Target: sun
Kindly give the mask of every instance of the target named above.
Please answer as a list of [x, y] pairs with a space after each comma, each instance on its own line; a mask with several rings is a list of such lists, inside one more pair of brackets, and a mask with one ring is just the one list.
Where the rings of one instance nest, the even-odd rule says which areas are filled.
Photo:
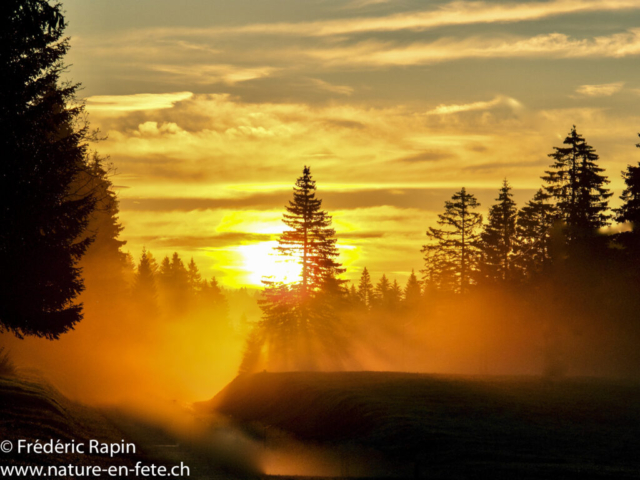
[[298, 262], [298, 258], [279, 255], [275, 249], [278, 243], [277, 241], [263, 242], [238, 246], [236, 251], [241, 254], [244, 270], [248, 272], [248, 280], [255, 285], [261, 285], [263, 278], [279, 282], [292, 283], [299, 280], [301, 273], [301, 266]]

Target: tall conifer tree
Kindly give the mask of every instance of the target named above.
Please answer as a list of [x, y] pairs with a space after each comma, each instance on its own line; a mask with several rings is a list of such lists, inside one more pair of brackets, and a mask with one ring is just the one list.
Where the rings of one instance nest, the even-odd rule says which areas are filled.
[[555, 199], [558, 213], [561, 219], [565, 221], [570, 230], [568, 238], [572, 239], [579, 235], [584, 235], [609, 224], [611, 216], [607, 214], [608, 206], [608, 198], [613, 194], [605, 187], [609, 182], [605, 176], [601, 174], [604, 170], [597, 165], [598, 156], [593, 148], [587, 144], [583, 137], [577, 133], [574, 125], [571, 131], [564, 141], [565, 147], [554, 147], [555, 152], [548, 155], [555, 160], [551, 167], [542, 178], [546, 183], [545, 189], [546, 193]]
[[529, 277], [541, 271], [550, 258], [549, 245], [550, 247], [551, 232], [554, 222], [558, 217], [555, 206], [549, 203], [549, 195], [545, 194], [543, 190], [539, 189], [531, 200], [519, 211], [516, 224], [516, 242], [514, 263], [521, 277]]
[[283, 221], [288, 228], [280, 237], [277, 249], [281, 254], [297, 257], [302, 267], [301, 272], [300, 293], [303, 298], [321, 289], [325, 281], [329, 278], [335, 278], [345, 271], [336, 260], [339, 254], [336, 245], [335, 231], [331, 226], [332, 218], [322, 208], [322, 200], [316, 197], [316, 182], [311, 178], [310, 167], [304, 166], [303, 175], [297, 179], [293, 194], [293, 200], [285, 207], [287, 212], [283, 217]]
[[450, 279], [454, 277], [457, 281], [456, 290], [461, 293], [467, 292], [470, 283], [471, 273], [477, 269], [479, 254], [479, 229], [482, 224], [482, 215], [473, 211], [480, 205], [474, 195], [468, 193], [464, 187], [454, 194], [451, 201], [445, 201], [445, 213], [438, 215], [437, 223], [444, 228], [439, 229], [430, 227], [427, 232], [427, 236], [431, 242], [423, 246], [422, 252], [425, 253], [425, 264], [430, 276], [430, 281], [441, 286], [445, 278]]
[[494, 281], [504, 281], [509, 279], [512, 268], [511, 264], [516, 234], [516, 223], [517, 209], [511, 191], [511, 187], [505, 178], [499, 193], [496, 204], [490, 207], [488, 221], [481, 235], [481, 243], [483, 252], [482, 273], [487, 280]]
[[[628, 165], [627, 169], [621, 173], [626, 186], [620, 198], [623, 202], [622, 206], [614, 210], [616, 215], [615, 220], [620, 223], [630, 223], [634, 232], [640, 232], [640, 163], [636, 166]], [[635, 145], [640, 148], [640, 144]]]
[[91, 135], [83, 118], [83, 107], [74, 102], [78, 85], [62, 84], [63, 59], [69, 48], [69, 41], [63, 36], [66, 25], [61, 5], [42, 0], [3, 0], [0, 4], [0, 70], [3, 76], [0, 97], [0, 217], [0, 330], [9, 330], [18, 336], [31, 335], [55, 339], [72, 328], [82, 317], [82, 305], [76, 301], [84, 287], [78, 263], [93, 239], [83, 235], [97, 200], [90, 194], [76, 194], [70, 186], [86, 167], [87, 140]]
[[370, 275], [366, 267], [364, 267], [359, 283], [357, 292], [360, 300], [366, 308], [370, 308], [373, 302], [374, 290]]

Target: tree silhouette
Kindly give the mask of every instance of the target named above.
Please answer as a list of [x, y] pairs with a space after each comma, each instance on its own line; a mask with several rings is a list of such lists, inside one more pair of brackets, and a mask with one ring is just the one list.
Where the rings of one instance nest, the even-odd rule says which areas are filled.
[[132, 290], [132, 295], [134, 302], [141, 306], [144, 311], [152, 316], [158, 315], [156, 275], [157, 267], [155, 260], [150, 252], [143, 248], [141, 257], [137, 267]]
[[539, 189], [534, 196], [518, 213], [516, 225], [516, 242], [514, 263], [522, 276], [529, 277], [542, 271], [543, 267], [550, 259], [549, 251], [552, 227], [557, 216], [555, 206], [548, 202], [549, 196]]
[[[338, 275], [345, 271], [336, 260], [338, 253], [336, 246], [335, 232], [331, 227], [331, 217], [321, 209], [322, 201], [315, 196], [316, 185], [310, 174], [310, 168], [305, 166], [301, 177], [297, 179], [292, 198], [282, 219], [289, 229], [281, 234], [277, 250], [282, 254], [296, 257], [302, 266], [300, 282], [289, 285], [269, 280], [264, 281], [265, 289], [259, 302], [263, 317], [256, 327], [263, 332], [253, 338], [262, 338], [269, 356], [268, 363], [275, 368], [292, 368], [315, 369], [322, 353], [334, 352], [333, 359], [337, 359], [335, 348], [343, 342], [340, 330], [340, 319], [337, 313], [338, 307], [346, 304], [346, 291]], [[247, 356], [256, 350], [248, 345]], [[333, 356], [325, 354], [325, 360]]]
[[470, 273], [477, 268], [479, 249], [479, 235], [478, 230], [482, 223], [482, 215], [472, 210], [480, 206], [473, 194], [467, 193], [464, 187], [458, 192], [454, 193], [451, 201], [445, 201], [445, 210], [443, 214], [439, 214], [437, 223], [444, 228], [440, 229], [430, 227], [426, 235], [432, 242], [423, 246], [422, 251], [425, 255], [425, 273], [429, 276], [428, 281], [441, 286], [457, 278], [457, 291], [465, 294], [470, 283]]
[[164, 303], [163, 307], [167, 308], [171, 313], [184, 313], [187, 307], [190, 290], [189, 279], [189, 273], [178, 253], [174, 252], [170, 261], [169, 257], [165, 257], [162, 262], [158, 271], [158, 275], [159, 285]]
[[280, 237], [277, 249], [281, 254], [298, 258], [302, 267], [301, 272], [300, 294], [304, 299], [308, 294], [318, 291], [328, 278], [335, 278], [345, 271], [336, 260], [339, 254], [336, 247], [335, 230], [331, 228], [331, 218], [325, 211], [321, 210], [322, 200], [316, 198], [316, 182], [311, 178], [310, 167], [304, 166], [303, 175], [297, 179], [293, 194], [293, 199], [285, 208], [287, 212], [283, 217], [283, 221], [290, 230], [286, 230]]
[[0, 328], [8, 330], [20, 337], [28, 334], [55, 340], [82, 319], [82, 305], [76, 302], [77, 296], [84, 288], [78, 263], [91, 242], [91, 238], [82, 236], [96, 202], [94, 195], [77, 193], [70, 186], [84, 169], [89, 131], [83, 119], [83, 106], [72, 106], [78, 85], [60, 86], [60, 77], [64, 67], [62, 60], [69, 48], [69, 41], [62, 36], [66, 25], [60, 5], [51, 5], [45, 0], [4, 0], [0, 7], [0, 70], [2, 74], [2, 87], [0, 91], [0, 148], [3, 157], [0, 178], [1, 205], [0, 210], [0, 280], [2, 296], [0, 303]]
[[[198, 295], [201, 291], [203, 286], [202, 281], [201, 275], [197, 266], [197, 265], [192, 257], [188, 265], [187, 270], [187, 281], [191, 295], [194, 296]], [[217, 288], [217, 281], [216, 286]]]
[[555, 160], [551, 167], [542, 178], [546, 182], [545, 191], [556, 200], [557, 211], [561, 219], [565, 221], [570, 230], [569, 239], [587, 234], [609, 224], [610, 216], [606, 212], [608, 208], [608, 198], [613, 194], [604, 186], [610, 182], [601, 174], [604, 170], [597, 165], [598, 156], [593, 148], [587, 144], [583, 137], [577, 133], [574, 125], [572, 130], [562, 143], [567, 147], [554, 147], [555, 152], [548, 155]]
[[[614, 210], [616, 215], [615, 220], [620, 223], [630, 223], [634, 232], [640, 231], [640, 163], [636, 166], [628, 165], [627, 169], [621, 173], [626, 186], [620, 198], [623, 202], [622, 206]], [[640, 144], [635, 145], [640, 148]]]
[[364, 267], [359, 283], [357, 292], [360, 300], [365, 308], [369, 308], [373, 305], [374, 289], [370, 275], [366, 267]]
[[483, 277], [490, 281], [507, 281], [510, 277], [512, 267], [511, 263], [516, 235], [516, 222], [517, 210], [516, 205], [512, 198], [511, 187], [505, 178], [496, 201], [499, 202], [490, 207], [487, 223], [481, 235], [481, 244], [483, 253], [482, 270]]
[[420, 302], [422, 295], [420, 283], [417, 278], [413, 269], [405, 287], [404, 294], [405, 303], [410, 307], [414, 307]]
[[384, 273], [376, 285], [374, 289], [373, 303], [375, 307], [380, 308], [387, 308], [391, 307], [392, 300], [391, 299], [391, 290], [392, 286]]
[[86, 290], [81, 297], [88, 313], [98, 310], [102, 312], [106, 308], [121, 308], [113, 299], [124, 298], [127, 292], [127, 283], [125, 276], [133, 266], [128, 255], [121, 250], [127, 242], [119, 238], [123, 228], [119, 220], [119, 203], [109, 176], [113, 169], [109, 165], [105, 165], [105, 160], [94, 151], [88, 155], [86, 167], [74, 181], [72, 187], [79, 195], [92, 194], [96, 201], [96, 207], [91, 215], [84, 236], [92, 237], [93, 241], [83, 257], [79, 265], [82, 269]]
[[[205, 280], [201, 282], [201, 297], [205, 300], [205, 305], [211, 308], [214, 316], [215, 316], [218, 323], [227, 323], [229, 319], [229, 305], [226, 297], [219, 285], [216, 278], [213, 276], [209, 282]], [[245, 317], [245, 323], [246, 321], [246, 315]]]

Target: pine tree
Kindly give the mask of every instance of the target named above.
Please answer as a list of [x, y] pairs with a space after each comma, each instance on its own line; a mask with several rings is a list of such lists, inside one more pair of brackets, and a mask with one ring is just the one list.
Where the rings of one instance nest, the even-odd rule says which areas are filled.
[[[627, 170], [623, 171], [622, 174], [626, 187], [620, 198], [623, 202], [622, 206], [614, 211], [616, 215], [615, 220], [620, 223], [630, 223], [634, 233], [640, 232], [640, 162], [636, 167], [628, 165]], [[640, 148], [640, 144], [635, 145]]]
[[374, 290], [370, 275], [366, 267], [363, 270], [359, 283], [358, 288], [358, 296], [363, 305], [367, 308], [371, 308], [372, 304], [373, 304]]
[[335, 278], [345, 271], [336, 260], [339, 254], [336, 246], [335, 231], [331, 226], [332, 219], [325, 211], [321, 210], [322, 200], [316, 197], [316, 182], [311, 178], [310, 168], [305, 166], [303, 170], [303, 175], [297, 179], [293, 194], [293, 199], [286, 208], [287, 213], [284, 214], [283, 221], [288, 228], [279, 238], [277, 250], [284, 255], [297, 257], [302, 267], [301, 272], [300, 294], [303, 298], [320, 290], [328, 278]]
[[539, 189], [534, 196], [518, 213], [516, 225], [516, 239], [514, 263], [521, 277], [530, 277], [540, 272], [550, 259], [549, 249], [551, 236], [551, 230], [555, 220], [558, 216], [554, 205], [548, 203], [549, 196]]
[[416, 306], [420, 301], [422, 296], [421, 287], [413, 268], [411, 274], [407, 282], [404, 292], [404, 296], [405, 302], [407, 306], [412, 307]]
[[88, 157], [86, 167], [74, 182], [72, 187], [77, 194], [92, 194], [96, 201], [96, 207], [89, 220], [85, 235], [93, 237], [93, 241], [80, 262], [86, 287], [82, 298], [87, 309], [98, 308], [102, 313], [105, 308], [122, 309], [117, 300], [126, 297], [128, 278], [134, 274], [128, 255], [121, 250], [127, 242], [119, 238], [123, 228], [119, 220], [119, 203], [109, 176], [113, 169], [104, 165], [105, 160], [93, 151]]
[[385, 273], [381, 278], [374, 288], [373, 305], [379, 308], [387, 308], [390, 304], [390, 298], [391, 284], [387, 278]]
[[491, 282], [509, 280], [512, 268], [511, 262], [515, 243], [517, 210], [516, 205], [512, 198], [511, 187], [505, 178], [497, 200], [498, 203], [490, 207], [488, 221], [481, 235], [481, 245], [483, 253], [482, 274], [485, 279]]
[[55, 340], [82, 319], [82, 305], [76, 302], [84, 287], [78, 263], [93, 239], [83, 235], [96, 202], [94, 196], [77, 194], [70, 187], [86, 166], [87, 141], [91, 135], [83, 116], [83, 106], [74, 101], [78, 85], [60, 83], [64, 68], [63, 59], [69, 48], [69, 41], [63, 36], [66, 25], [61, 5], [42, 0], [4, 0], [0, 5], [0, 70], [2, 74], [0, 93], [0, 212], [0, 329], [12, 332], [18, 336], [33, 335]]
[[187, 282], [192, 296], [195, 296], [199, 294], [202, 288], [202, 278], [196, 263], [192, 257], [188, 265], [187, 272]]
[[187, 307], [189, 290], [189, 275], [182, 260], [176, 251], [171, 258], [165, 257], [162, 262], [158, 271], [158, 277], [161, 294], [162, 303], [166, 309], [173, 313], [183, 313]]
[[562, 143], [567, 147], [554, 147], [555, 152], [548, 155], [555, 160], [551, 167], [542, 178], [548, 184], [544, 187], [547, 194], [555, 199], [558, 213], [561, 219], [565, 221], [570, 230], [568, 238], [573, 240], [577, 236], [583, 236], [609, 224], [610, 216], [606, 213], [608, 209], [608, 198], [613, 194], [604, 186], [610, 182], [601, 174], [604, 170], [597, 165], [598, 156], [593, 148], [587, 144], [583, 137], [577, 133], [574, 125], [572, 130]]
[[422, 251], [425, 255], [425, 274], [429, 277], [428, 281], [441, 287], [453, 280], [457, 280], [457, 292], [464, 293], [468, 290], [471, 274], [477, 267], [479, 252], [479, 235], [478, 230], [482, 224], [482, 215], [472, 210], [480, 206], [473, 194], [467, 193], [464, 187], [452, 196], [452, 201], [445, 201], [445, 212], [439, 215], [437, 223], [444, 228], [440, 229], [430, 227], [426, 235], [432, 242], [423, 246]]
[[391, 308], [396, 309], [399, 307], [403, 300], [403, 293], [401, 288], [396, 279], [395, 279], [390, 288], [389, 295], [389, 303]]
[[156, 276], [157, 266], [152, 254], [143, 247], [141, 258], [138, 264], [136, 273], [134, 277], [134, 282], [132, 290], [132, 299], [153, 317], [157, 314], [157, 295]]
[[[338, 251], [336, 246], [335, 231], [331, 227], [331, 217], [321, 209], [322, 201], [316, 197], [316, 182], [311, 178], [310, 168], [305, 166], [301, 177], [297, 179], [293, 194], [293, 199], [286, 208], [283, 221], [288, 228], [280, 237], [277, 251], [284, 255], [296, 257], [302, 266], [300, 282], [290, 285], [265, 280], [265, 289], [259, 303], [263, 317], [258, 325], [262, 329], [269, 365], [279, 368], [315, 369], [321, 352], [327, 353], [343, 343], [336, 304], [343, 304], [345, 299], [344, 282], [337, 277], [345, 271], [337, 261]], [[337, 356], [333, 354], [323, 357], [330, 358]]]
[[225, 323], [229, 321], [229, 307], [227, 299], [222, 289], [219, 285], [214, 275], [208, 283], [206, 280], [201, 283], [202, 288], [201, 293], [206, 305], [211, 308], [215, 317], [218, 322]]

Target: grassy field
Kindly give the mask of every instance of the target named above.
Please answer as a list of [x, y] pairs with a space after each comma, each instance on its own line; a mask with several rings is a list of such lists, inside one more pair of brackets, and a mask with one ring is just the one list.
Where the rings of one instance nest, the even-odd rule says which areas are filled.
[[640, 478], [640, 384], [594, 379], [564, 379], [553, 382], [535, 377], [451, 377], [432, 375], [379, 372], [297, 373], [264, 373], [237, 378], [210, 402], [198, 405], [201, 409], [221, 412], [257, 435], [269, 436], [271, 431], [285, 432], [308, 444], [330, 446], [343, 461], [352, 452], [354, 457], [368, 458], [372, 469], [361, 475], [442, 478]]

